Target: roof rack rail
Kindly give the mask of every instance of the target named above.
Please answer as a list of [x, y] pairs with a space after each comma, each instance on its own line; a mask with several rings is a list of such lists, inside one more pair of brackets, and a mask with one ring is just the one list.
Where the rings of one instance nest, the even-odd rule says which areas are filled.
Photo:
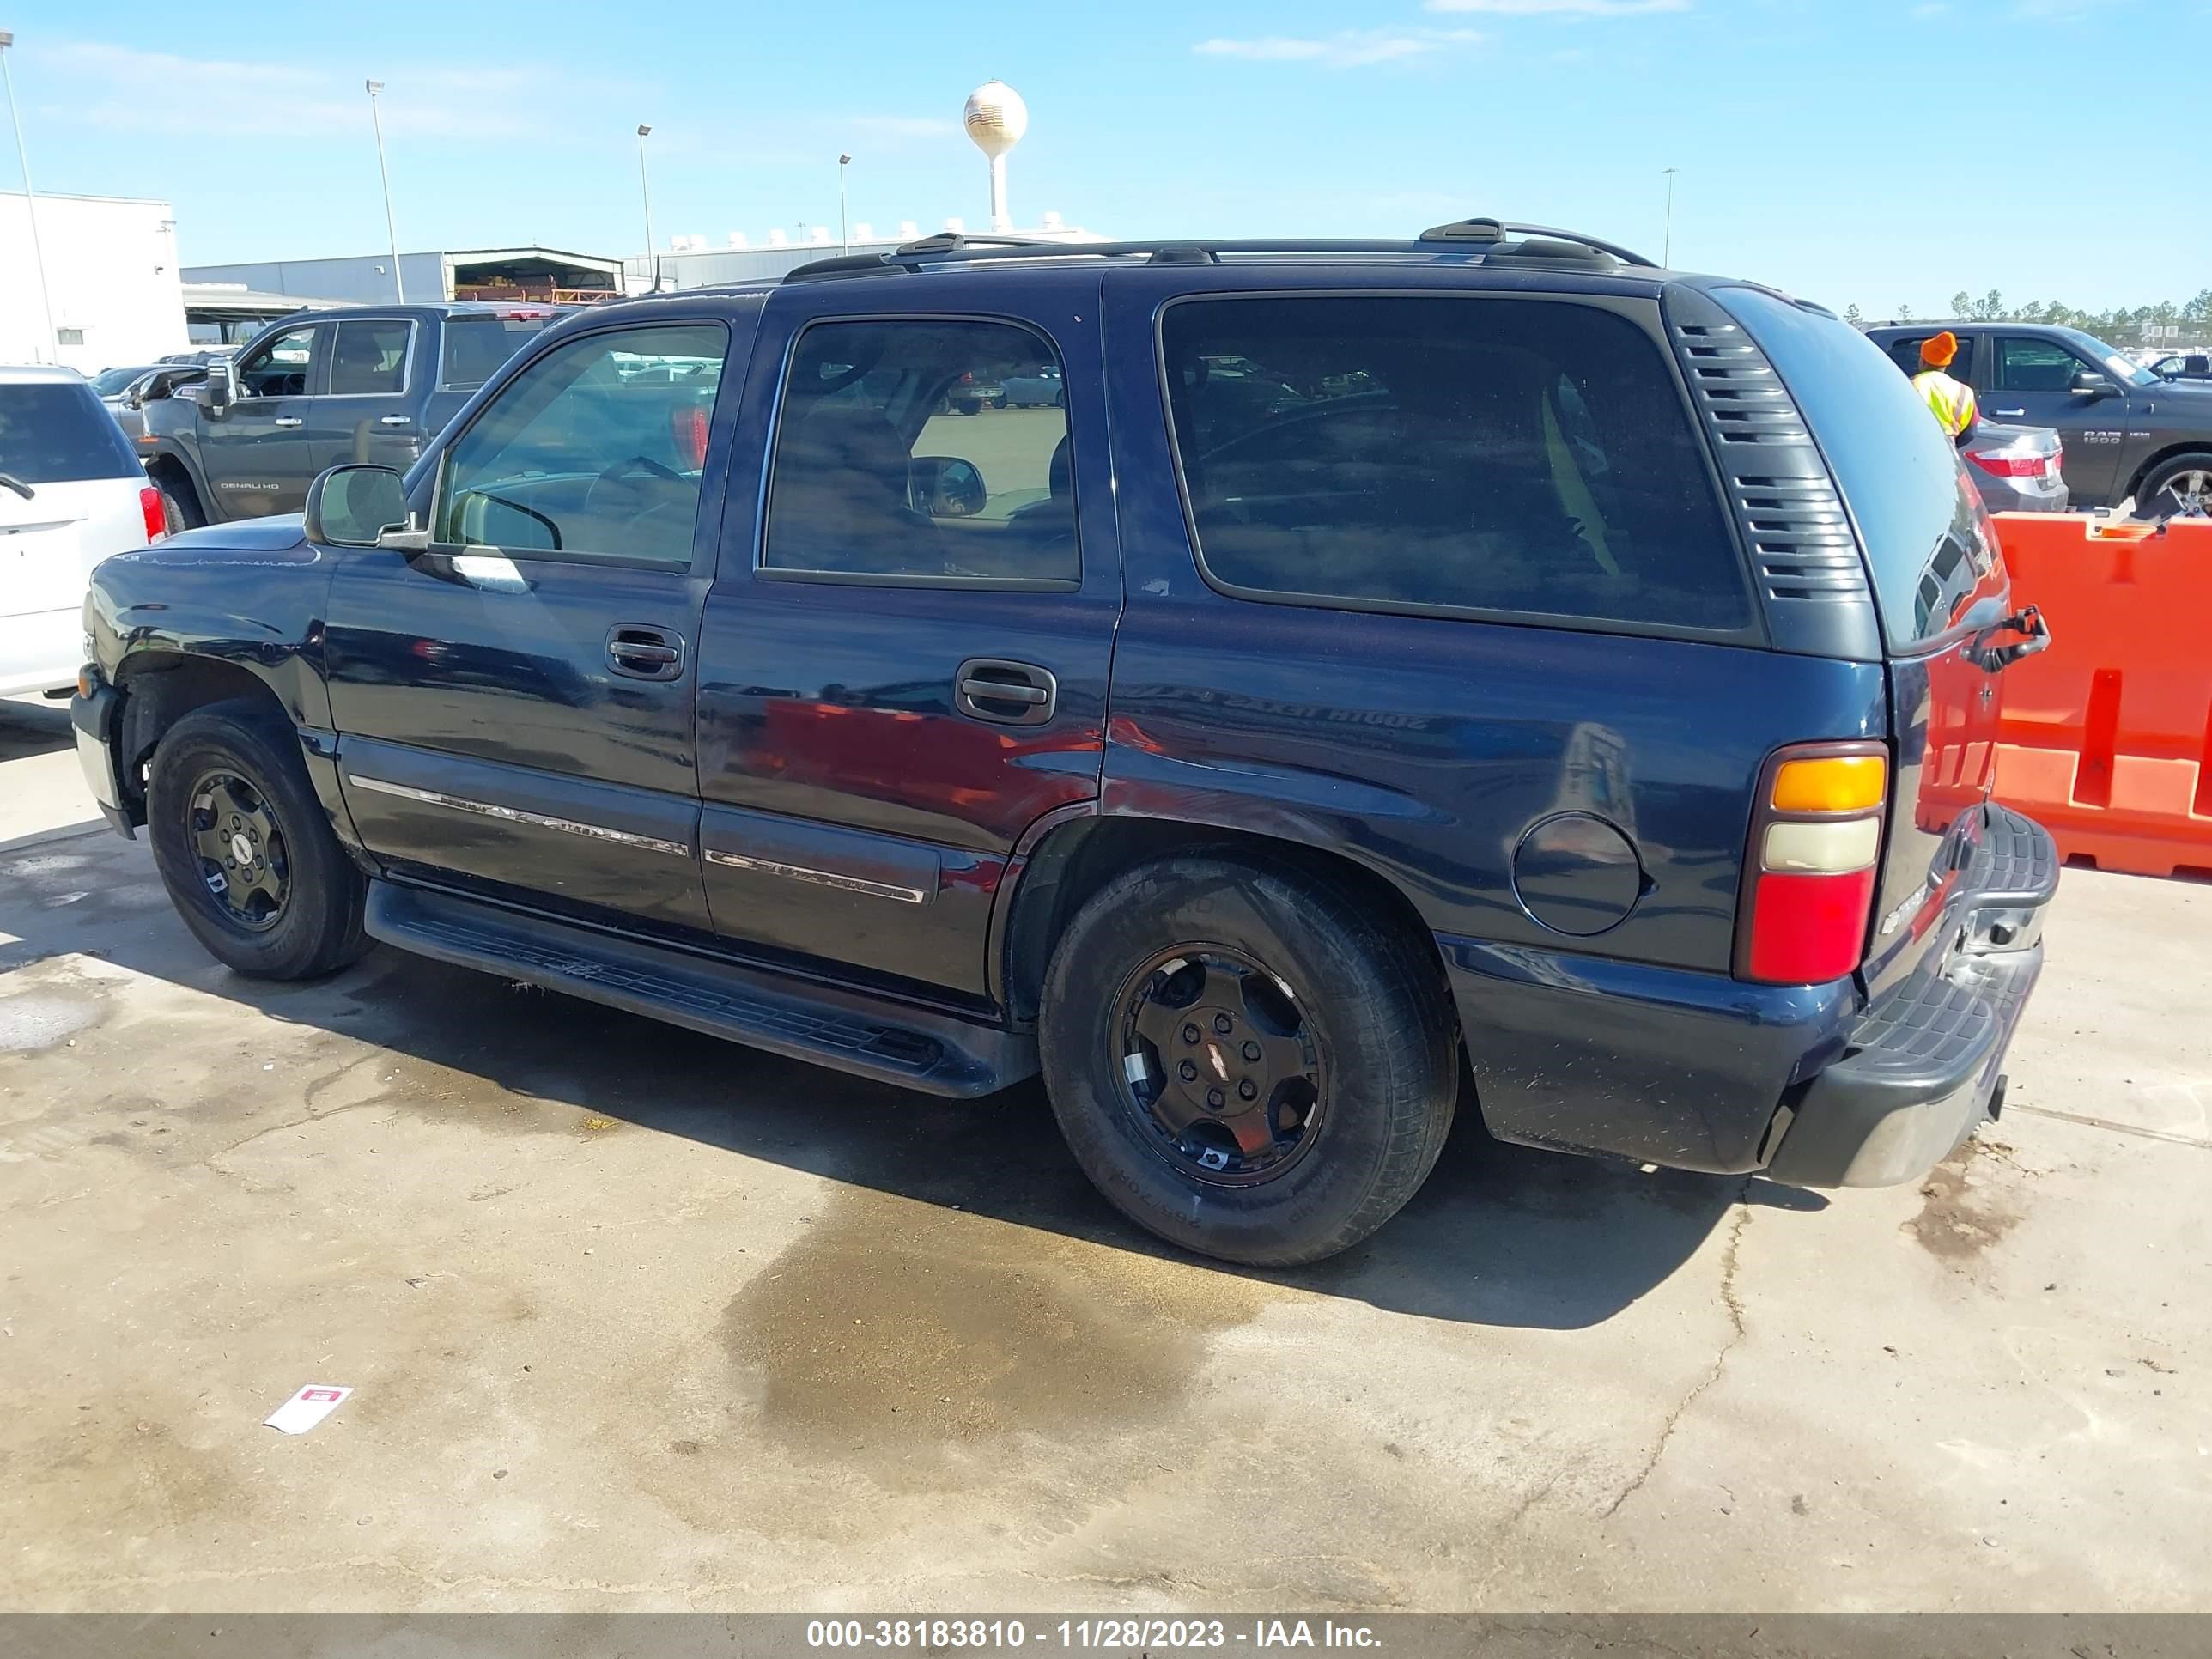
[[[1601, 253], [1627, 265], [1656, 269], [1656, 262], [1623, 246], [1577, 232], [1542, 226], [1514, 223], [1494, 218], [1476, 217], [1432, 227], [1420, 234], [1419, 240], [1425, 243], [1510, 245], [1518, 240], [1568, 245], [1566, 249], [1547, 250], [1542, 256], [1548, 261], [1558, 260], [1567, 250], [1576, 246]], [[1532, 257], [1525, 253], [1514, 257]]]
[[1049, 239], [998, 234], [975, 234], [949, 230], [926, 236], [898, 246], [890, 257], [895, 258], [923, 257], [974, 249], [1044, 247], [1064, 246]]
[[1352, 254], [1444, 257], [1459, 252], [1500, 264], [1520, 263], [1601, 270], [1623, 264], [1656, 270], [1656, 263], [1624, 247], [1574, 233], [1487, 219], [1472, 219], [1433, 228], [1414, 240], [1362, 239], [1179, 240], [1080, 243], [1008, 235], [940, 233], [881, 253], [832, 257], [802, 264], [784, 275], [785, 283], [920, 270], [933, 264], [1097, 258], [1164, 264], [1219, 264], [1224, 255], [1271, 256]]

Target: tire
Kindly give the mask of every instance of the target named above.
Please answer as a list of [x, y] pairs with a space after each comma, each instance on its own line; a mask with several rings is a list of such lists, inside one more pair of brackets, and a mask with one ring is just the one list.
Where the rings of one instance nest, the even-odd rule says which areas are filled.
[[[1443, 1147], [1457, 1099], [1456, 1024], [1426, 941], [1373, 915], [1373, 907], [1340, 884], [1270, 861], [1194, 854], [1137, 868], [1109, 882], [1074, 918], [1056, 948], [1042, 994], [1040, 1027], [1042, 1067], [1055, 1116], [1077, 1160], [1105, 1197], [1137, 1224], [1188, 1250], [1253, 1267], [1310, 1263], [1348, 1249], [1393, 1217], [1422, 1185]], [[1273, 1090], [1255, 1109], [1219, 1105], [1208, 1068], [1225, 1088]], [[1182, 1139], [1161, 1118], [1199, 1115]], [[1268, 1061], [1248, 1073], [1238, 1063], [1264, 1046]], [[1215, 994], [1216, 975], [1240, 984], [1242, 995]], [[1252, 1111], [1265, 1111], [1267, 1128], [1251, 1133]], [[1306, 1077], [1294, 1076], [1303, 1054], [1314, 1063]], [[1232, 1114], [1244, 1127], [1233, 1134], [1223, 1127]]]
[[2147, 474], [2137, 497], [2140, 510], [2189, 517], [2212, 516], [2212, 453], [2193, 453], [2173, 457]]
[[1054, 404], [1055, 407], [1064, 410], [1067, 405], [1066, 392], [1063, 390], [1054, 394]]
[[[211, 956], [242, 975], [280, 980], [307, 979], [333, 972], [358, 958], [368, 946], [362, 925], [367, 882], [342, 849], [307, 776], [295, 737], [276, 711], [244, 700], [208, 706], [187, 714], [162, 737], [151, 760], [148, 830], [157, 869], [180, 916]], [[237, 814], [261, 878], [280, 890], [252, 897], [250, 916], [216, 890], [203, 848], [212, 800], [246, 808]], [[245, 893], [243, 871], [236, 886], [224, 875], [224, 893]]]
[[171, 533], [204, 526], [208, 520], [190, 483], [173, 483], [164, 478], [156, 478], [155, 482], [161, 501], [166, 530]]

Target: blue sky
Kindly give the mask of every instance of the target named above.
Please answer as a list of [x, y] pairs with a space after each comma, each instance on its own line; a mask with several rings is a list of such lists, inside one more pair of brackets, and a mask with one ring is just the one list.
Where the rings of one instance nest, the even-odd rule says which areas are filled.
[[[957, 125], [965, 92], [995, 75], [1025, 95], [1032, 129], [1011, 161], [1013, 209], [1025, 223], [1048, 208], [1107, 234], [1406, 234], [1443, 219], [1490, 212], [1584, 229], [1660, 253], [1665, 166], [1679, 167], [1674, 233], [1678, 265], [1754, 276], [1869, 316], [1941, 308], [1959, 288], [2099, 307], [2188, 298], [2212, 282], [2212, 240], [2195, 174], [2207, 155], [2209, 0], [1199, 0], [1042, 3], [590, 4], [86, 4], [80, 0], [14, 0], [12, 67], [39, 188], [170, 200], [186, 263], [375, 252], [384, 234], [363, 77], [380, 77], [401, 242], [410, 249], [529, 243], [617, 253], [642, 244], [635, 125], [649, 121], [655, 232], [725, 234], [837, 221], [836, 155], [848, 149], [853, 221], [984, 221], [984, 165]], [[2160, 91], [2152, 71], [2187, 55], [2199, 70]], [[19, 185], [12, 149], [0, 155], [0, 188]]]

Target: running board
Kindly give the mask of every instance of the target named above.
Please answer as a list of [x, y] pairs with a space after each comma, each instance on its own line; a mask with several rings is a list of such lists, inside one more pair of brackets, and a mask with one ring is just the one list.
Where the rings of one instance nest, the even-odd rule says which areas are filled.
[[937, 1095], [963, 1097], [983, 1096], [1036, 1073], [1038, 1063], [1033, 1038], [926, 1009], [886, 1005], [874, 999], [446, 894], [371, 881], [364, 926], [370, 935], [402, 950], [582, 998], [783, 1055]]

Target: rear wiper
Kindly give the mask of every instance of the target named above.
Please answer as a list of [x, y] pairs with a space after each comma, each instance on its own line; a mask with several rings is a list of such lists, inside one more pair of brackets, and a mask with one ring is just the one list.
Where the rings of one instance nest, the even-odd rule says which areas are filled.
[[35, 491], [31, 485], [9, 474], [0, 471], [0, 486], [11, 489], [27, 501], [34, 498]]

